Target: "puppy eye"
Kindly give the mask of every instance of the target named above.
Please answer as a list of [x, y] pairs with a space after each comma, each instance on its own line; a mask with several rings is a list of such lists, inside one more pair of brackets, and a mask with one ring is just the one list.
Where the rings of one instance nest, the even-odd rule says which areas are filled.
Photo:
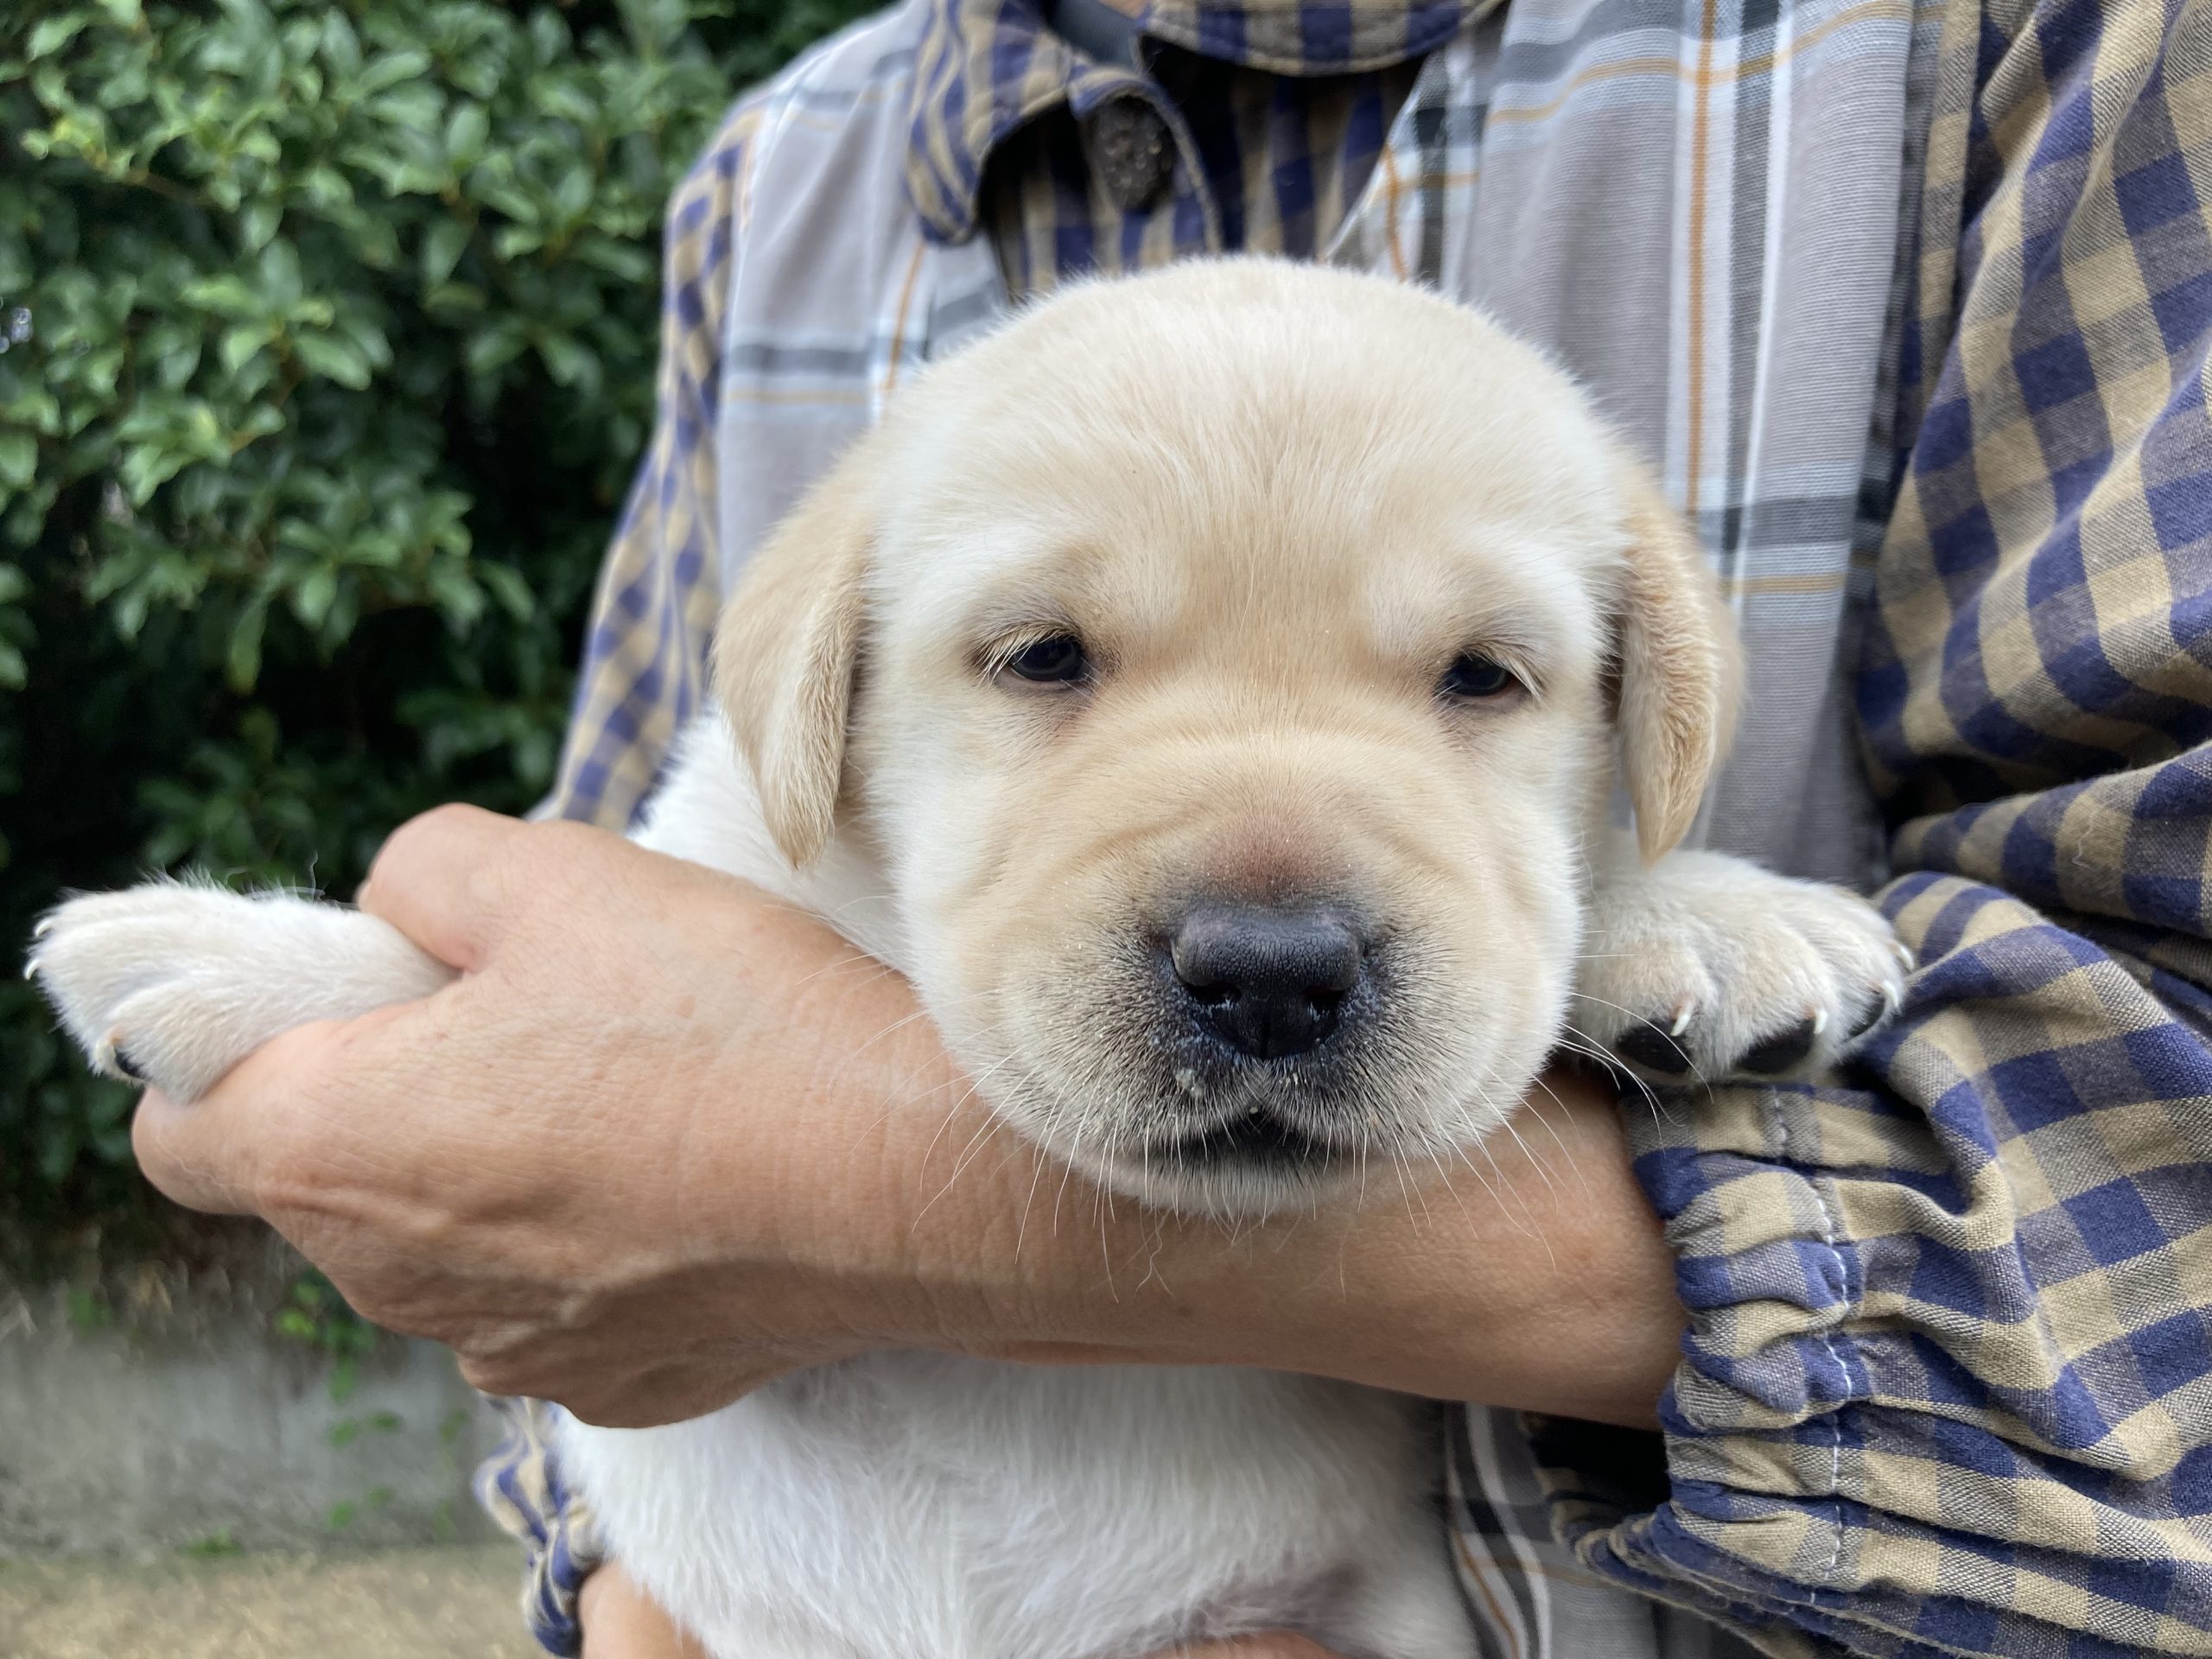
[[1444, 696], [1467, 700], [1493, 699], [1517, 687], [1521, 683], [1513, 672], [1497, 662], [1478, 653], [1465, 652], [1455, 658], [1442, 677], [1438, 690]]
[[1006, 661], [1006, 670], [1022, 680], [1039, 683], [1074, 683], [1087, 677], [1091, 664], [1081, 641], [1072, 634], [1054, 634], [1033, 642]]

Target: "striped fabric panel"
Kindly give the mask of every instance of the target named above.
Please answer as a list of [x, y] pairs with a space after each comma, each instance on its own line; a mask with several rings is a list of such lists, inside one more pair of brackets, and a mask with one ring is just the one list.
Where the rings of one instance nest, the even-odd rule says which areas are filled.
[[[1643, 1593], [1627, 1593], [1620, 1583], [1593, 1572], [1554, 1534], [1554, 1511], [1560, 1502], [1536, 1455], [1550, 1429], [1548, 1421], [1503, 1412], [1452, 1411], [1447, 1421], [1446, 1502], [1463, 1592], [1484, 1659], [1749, 1659], [1754, 1650], [1730, 1631], [1688, 1610]], [[1665, 1495], [1667, 1474], [1658, 1442], [1648, 1434], [1576, 1427], [1582, 1461], [1604, 1471], [1624, 1496], [1620, 1499], [1647, 1509]], [[1601, 1434], [1610, 1440], [1604, 1456], [1590, 1455]]]
[[1426, 78], [1412, 95], [1418, 153], [1385, 181], [1399, 198], [1384, 245], [1348, 251], [1481, 304], [1514, 331], [1551, 349], [1657, 467], [1669, 495], [1690, 515], [1733, 601], [1747, 644], [1750, 717], [1707, 809], [1702, 840], [1797, 873], [1868, 885], [1881, 866], [1879, 823], [1855, 765], [1850, 690], [1853, 554], [1870, 555], [1878, 527], [1867, 517], [1868, 443], [1895, 276], [1915, 13], [1910, 0], [1812, 0], [1795, 5], [1719, 6], [1670, 0], [1522, 0], [1436, 55], [1470, 54], [1464, 74]]

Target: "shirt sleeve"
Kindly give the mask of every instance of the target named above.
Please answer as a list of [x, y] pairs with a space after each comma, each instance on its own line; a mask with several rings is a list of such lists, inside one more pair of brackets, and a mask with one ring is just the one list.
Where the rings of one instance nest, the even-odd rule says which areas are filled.
[[506, 1433], [499, 1448], [477, 1468], [474, 1484], [478, 1501], [493, 1520], [521, 1544], [526, 1556], [520, 1605], [525, 1625], [538, 1645], [551, 1655], [568, 1656], [582, 1652], [582, 1631], [576, 1611], [583, 1581], [605, 1557], [589, 1504], [563, 1482], [553, 1440], [560, 1408], [541, 1401], [505, 1397], [493, 1402], [506, 1419]]
[[753, 100], [741, 100], [671, 200], [665, 227], [663, 316], [655, 429], [600, 575], [556, 790], [539, 813], [626, 829], [649, 795], [677, 735], [699, 703], [711, 631], [721, 604], [715, 443], [721, 334], [728, 273], [742, 225], [748, 140], [760, 118]]
[[[601, 575], [557, 786], [538, 813], [625, 829], [649, 794], [675, 737], [696, 705], [719, 597], [713, 439], [722, 315], [728, 269], [742, 220], [748, 138], [758, 119], [750, 100], [741, 101], [673, 197], [667, 218], [657, 423]], [[554, 1439], [559, 1408], [540, 1401], [497, 1400], [508, 1424], [504, 1442], [475, 1473], [479, 1503], [524, 1548], [524, 1619], [545, 1651], [569, 1656], [582, 1649], [576, 1606], [583, 1580], [604, 1557], [588, 1504], [563, 1482]]]
[[1666, 1490], [1624, 1480], [1618, 1440], [1559, 1422], [1533, 1426], [1557, 1527], [1587, 1567], [1730, 1624], [1770, 1653], [1982, 1656], [2212, 1654], [2212, 963], [2205, 893], [2212, 833], [2212, 438], [2204, 403], [2212, 295], [2212, 15], [2194, 7], [1955, 0], [1945, 16], [1904, 315], [1897, 499], [1876, 565], [1859, 694], [1869, 764], [1896, 828], [1885, 908], [1921, 960], [1904, 1010], [1832, 1087], [1723, 1088], [1667, 1114], [1630, 1111], [1631, 1147], [1675, 1251], [1690, 1329], [1663, 1414]]

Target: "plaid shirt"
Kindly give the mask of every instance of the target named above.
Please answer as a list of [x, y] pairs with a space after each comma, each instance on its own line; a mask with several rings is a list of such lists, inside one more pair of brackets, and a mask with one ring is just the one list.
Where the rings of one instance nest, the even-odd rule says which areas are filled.
[[[2212, 958], [2202, 885], [2212, 841], [2212, 445], [2203, 403], [2212, 299], [2212, 18], [2190, 7], [1956, 0], [1928, 11], [1923, 126], [1912, 134], [1903, 270], [1870, 462], [1854, 691], [1867, 762], [1893, 831], [1887, 907], [1923, 960], [1904, 1014], [1829, 1086], [1719, 1090], [1628, 1121], [1640, 1178], [1665, 1221], [1691, 1325], [1657, 1443], [1581, 1425], [1470, 1415], [1452, 1449], [1461, 1535], [1509, 1541], [1477, 1587], [1499, 1603], [1485, 1645], [1516, 1655], [1584, 1654], [1547, 1623], [1543, 1590], [1577, 1573], [1651, 1597], [1667, 1654], [1700, 1650], [1682, 1608], [1783, 1654], [2212, 1654]], [[1281, 200], [1254, 205], [1251, 181], [1335, 174], [1317, 202], [1380, 160], [1348, 111], [1395, 97], [1371, 66], [1229, 166], [1187, 147], [1166, 194], [1139, 211], [1066, 184], [1067, 129], [1000, 127], [969, 110], [1070, 106], [1088, 67], [1040, 38], [1024, 7], [947, 0], [909, 162], [915, 209], [1015, 216], [997, 235], [1012, 276], [1102, 258], [1137, 265], [1231, 239], [1180, 240], [1179, 223], [1281, 226], [1300, 222]], [[692, 696], [715, 600], [708, 534], [718, 343], [712, 277], [744, 217], [742, 150], [761, 105], [743, 105], [671, 209], [663, 423], [608, 568], [560, 806], [575, 816], [624, 820]], [[543, 1457], [543, 1414], [521, 1414], [514, 1448], [484, 1473], [493, 1510], [533, 1541], [533, 1621], [548, 1647], [570, 1651], [574, 1588], [592, 1553], [588, 1522]], [[1426, 7], [1156, 8], [1148, 16], [1184, 49], [1275, 74], [1302, 61], [1250, 55], [1236, 20], [1334, 42], [1352, 17], [1420, 51]], [[1518, 1459], [1542, 1491], [1540, 1515], [1477, 1514], [1494, 1465]], [[1040, 53], [1066, 67], [1061, 105], [1037, 85]], [[1692, 30], [1753, 30], [1707, 1]], [[985, 23], [1028, 44], [1001, 54], [972, 48]]]
[[1922, 960], [1904, 1016], [1875, 1038], [1847, 1087], [1726, 1090], [1672, 1121], [1638, 1120], [1639, 1173], [1666, 1221], [1694, 1325], [1669, 1411], [1670, 1500], [1643, 1514], [1586, 1477], [1562, 1435], [1560, 1516], [1592, 1563], [1763, 1633], [1779, 1651], [2071, 1656], [2212, 1653], [2212, 965], [2205, 881], [2212, 837], [2212, 448], [2204, 385], [2212, 333], [2212, 16], [2197, 5], [2095, 6], [1992, 0], [1945, 16], [1901, 328], [1899, 481], [1875, 570], [1857, 698], [1871, 765], [1896, 829], [1885, 907]]

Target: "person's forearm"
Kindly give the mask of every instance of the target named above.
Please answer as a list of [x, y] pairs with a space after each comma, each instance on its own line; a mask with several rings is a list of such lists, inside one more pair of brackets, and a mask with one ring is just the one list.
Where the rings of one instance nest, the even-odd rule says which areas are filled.
[[[816, 1147], [823, 1193], [861, 1192], [896, 1223], [912, 1255], [888, 1277], [881, 1303], [848, 1279], [855, 1325], [880, 1344], [949, 1347], [1025, 1362], [1240, 1363], [1326, 1375], [1409, 1392], [1647, 1427], [1677, 1357], [1684, 1316], [1674, 1292], [1672, 1259], [1630, 1168], [1612, 1086], [1582, 1075], [1554, 1073], [1505, 1130], [1463, 1158], [1428, 1166], [1372, 1168], [1311, 1214], [1236, 1226], [1147, 1213], [1046, 1162], [989, 1116], [949, 1067], [925, 1022], [868, 1046], [906, 996], [902, 985], [822, 1014], [852, 1036], [817, 1085], [845, 1097], [865, 1135]], [[741, 1260], [727, 1281], [731, 1297], [752, 1296], [753, 1274]], [[930, 1285], [924, 1330], [910, 1329], [915, 1284]]]
[[469, 1379], [492, 1392], [554, 1399], [591, 1422], [640, 1427], [701, 1414], [781, 1374], [880, 1348], [909, 1345], [1025, 1359], [1263, 1364], [1477, 1402], [1634, 1422], [1649, 1421], [1682, 1325], [1657, 1227], [1631, 1179], [1609, 1091], [1559, 1077], [1490, 1146], [1430, 1169], [1376, 1166], [1306, 1216], [1232, 1229], [1142, 1211], [1067, 1173], [998, 1122], [953, 1065], [909, 987], [813, 919], [741, 883], [570, 825], [525, 826], [457, 809], [422, 819], [393, 839], [363, 901], [464, 975], [439, 995], [340, 1026], [306, 1027], [272, 1041], [189, 1108], [149, 1096], [134, 1126], [143, 1167], [166, 1192], [206, 1208], [256, 1211], [280, 1226], [371, 1319], [453, 1345]]

